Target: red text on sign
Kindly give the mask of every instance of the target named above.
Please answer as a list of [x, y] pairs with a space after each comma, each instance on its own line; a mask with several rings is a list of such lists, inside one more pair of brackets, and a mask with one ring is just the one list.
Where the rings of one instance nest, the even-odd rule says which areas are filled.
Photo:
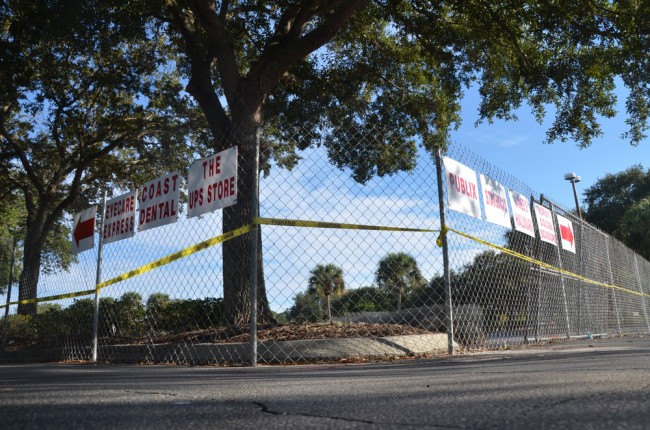
[[221, 157], [222, 156], [218, 155], [214, 157], [207, 160], [203, 162], [203, 177], [204, 179], [221, 173]]
[[140, 212], [139, 221], [140, 225], [150, 223], [155, 221], [159, 219], [165, 219], [171, 217], [177, 216], [176, 202], [172, 200], [170, 201], [165, 201], [155, 205], [147, 207], [146, 209], [141, 209]]
[[477, 185], [459, 176], [452, 173], [449, 173], [450, 182], [453, 188], [455, 188], [457, 192], [461, 193], [475, 200], [478, 200], [477, 189]]
[[202, 206], [203, 204], [203, 188], [199, 188], [190, 192], [188, 204], [189, 204], [189, 208], [192, 209], [197, 206]]
[[103, 227], [102, 234], [103, 240], [109, 239], [114, 236], [119, 236], [130, 233], [134, 232], [134, 216], [129, 216], [131, 217], [124, 218], [107, 223], [105, 223]]
[[143, 203], [147, 201], [161, 196], [166, 195], [170, 192], [176, 192], [178, 185], [178, 175], [174, 175], [170, 178], [168, 177], [151, 184], [142, 188], [140, 195], [140, 201]]
[[534, 231], [534, 228], [531, 220], [525, 216], [522, 215], [518, 213], [515, 213], [515, 216], [516, 224], [522, 228], [529, 231]]
[[227, 197], [235, 195], [235, 177], [231, 177], [212, 184], [208, 186], [207, 193], [207, 202], [209, 203], [223, 199]]
[[505, 198], [499, 194], [485, 189], [485, 203], [489, 206], [496, 208], [504, 212], [507, 212], [507, 206]]
[[125, 198], [112, 203], [106, 206], [106, 220], [120, 215], [124, 213], [133, 212], [135, 209], [135, 197], [136, 196], [132, 195]]

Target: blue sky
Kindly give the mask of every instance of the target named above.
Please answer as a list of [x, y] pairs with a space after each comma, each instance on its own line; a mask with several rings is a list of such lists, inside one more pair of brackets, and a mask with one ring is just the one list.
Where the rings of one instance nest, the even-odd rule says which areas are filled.
[[[476, 127], [478, 100], [477, 91], [468, 91], [463, 103], [463, 125], [452, 133], [452, 141], [466, 147], [493, 165], [567, 208], [575, 207], [571, 185], [563, 179], [565, 172], [575, 172], [583, 178], [578, 185], [579, 194], [607, 173], [616, 173], [638, 162], [648, 168], [650, 157], [649, 139], [634, 147], [620, 137], [625, 130], [624, 93], [620, 97], [617, 118], [603, 120], [604, 135], [586, 149], [579, 149], [573, 142], [543, 144], [550, 119], [545, 124], [539, 125], [525, 107], [518, 112], [519, 121], [486, 123]], [[437, 228], [437, 211], [429, 195], [435, 187], [433, 163], [422, 163], [414, 172], [373, 179], [365, 187], [357, 184], [326, 162], [324, 151], [315, 151], [292, 172], [274, 170], [271, 179], [264, 180], [261, 189], [264, 216], [426, 228]], [[318, 262], [333, 262], [343, 267], [351, 288], [372, 284], [377, 262], [388, 250], [401, 249], [416, 257], [424, 274], [429, 278], [441, 270], [441, 254], [428, 237], [365, 232], [306, 229], [289, 232], [277, 227], [265, 227], [265, 256], [268, 267], [267, 286], [276, 311], [290, 306], [294, 294], [304, 290], [310, 269]], [[221, 233], [220, 211], [202, 217], [188, 220], [183, 215], [179, 223], [136, 234], [135, 238], [108, 245], [104, 250], [103, 281], [173, 252]], [[154, 292], [167, 291], [173, 298], [220, 296], [220, 247], [215, 247], [181, 261], [109, 288], [102, 294], [118, 297], [125, 291], [139, 291], [144, 298]], [[80, 264], [70, 273], [42, 277], [41, 296], [93, 288], [96, 250], [80, 255]], [[486, 238], [502, 234], [490, 224], [461, 224], [477, 236]], [[457, 250], [456, 267], [469, 260], [482, 248], [471, 244], [470, 248]], [[483, 226], [486, 231], [474, 231]]]
[[603, 136], [599, 137], [589, 148], [581, 149], [573, 142], [557, 142], [553, 144], [544, 144], [545, 134], [553, 117], [548, 115], [544, 124], [538, 124], [526, 106], [518, 111], [519, 121], [496, 121], [492, 124], [484, 123], [476, 127], [475, 123], [478, 118], [478, 93], [470, 89], [462, 102], [462, 114], [463, 122], [457, 131], [452, 132], [452, 141], [463, 145], [482, 157], [487, 161], [507, 172], [539, 192], [547, 195], [566, 208], [571, 208], [575, 206], [572, 189], [569, 182], [563, 179], [565, 173], [574, 172], [583, 179], [576, 185], [581, 203], [583, 199], [582, 192], [608, 173], [617, 173], [632, 165], [640, 163], [648, 169], [650, 157], [650, 139], [646, 139], [636, 147], [621, 138], [621, 134], [626, 131], [625, 92], [620, 90], [618, 97], [617, 116], [612, 119], [602, 119]]

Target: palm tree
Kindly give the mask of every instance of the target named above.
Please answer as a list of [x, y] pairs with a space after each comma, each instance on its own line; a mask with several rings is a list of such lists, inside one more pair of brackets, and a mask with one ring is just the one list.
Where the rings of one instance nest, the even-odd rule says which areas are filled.
[[322, 265], [320, 264], [311, 270], [308, 282], [308, 288], [307, 293], [310, 295], [317, 295], [326, 297], [329, 322], [332, 324], [331, 308], [331, 295], [341, 296], [345, 290], [345, 285], [343, 277], [343, 270], [339, 267], [333, 264]]
[[397, 297], [397, 311], [401, 310], [402, 296], [411, 289], [423, 286], [426, 282], [419, 269], [416, 261], [411, 255], [401, 252], [399, 253], [391, 253], [386, 256], [379, 262], [379, 266], [376, 272], [376, 281], [379, 286], [395, 293]]

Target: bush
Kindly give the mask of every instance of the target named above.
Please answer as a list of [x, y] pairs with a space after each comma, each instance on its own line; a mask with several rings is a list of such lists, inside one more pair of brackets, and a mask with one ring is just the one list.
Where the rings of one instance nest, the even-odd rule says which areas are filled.
[[73, 331], [69, 320], [66, 316], [66, 312], [59, 306], [44, 307], [45, 310], [41, 312], [41, 308], [39, 305], [39, 313], [33, 319], [33, 324], [38, 335], [38, 342], [39, 346], [56, 346], [59, 338], [70, 338]]
[[29, 315], [9, 315], [7, 323], [7, 345], [15, 345], [26, 346], [34, 344], [38, 339], [38, 334], [32, 321], [33, 317]]
[[306, 293], [298, 293], [294, 299], [294, 306], [291, 307], [287, 313], [289, 320], [299, 324], [306, 323], [310, 323], [322, 321], [326, 318], [326, 311], [320, 299], [317, 295], [313, 295]]
[[341, 297], [336, 299], [332, 304], [333, 310], [333, 314], [338, 317], [347, 315], [352, 313], [386, 311], [394, 308], [394, 294], [388, 290], [370, 286], [358, 288], [359, 289], [349, 290]]
[[179, 300], [170, 300], [166, 302], [151, 302], [151, 306], [148, 306], [146, 312], [146, 319], [152, 327], [158, 331], [173, 332], [179, 332], [205, 329], [225, 324], [223, 303], [223, 299], [219, 298], [207, 298], [203, 299]]

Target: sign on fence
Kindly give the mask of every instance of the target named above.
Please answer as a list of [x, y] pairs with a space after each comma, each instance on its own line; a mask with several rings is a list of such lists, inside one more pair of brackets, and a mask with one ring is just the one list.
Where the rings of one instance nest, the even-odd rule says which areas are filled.
[[557, 214], [556, 215], [558, 222], [560, 232], [562, 249], [569, 251], [575, 254], [576, 250], [575, 237], [573, 229], [572, 222], [568, 219]]
[[484, 174], [480, 174], [480, 178], [483, 195], [484, 206], [485, 210], [486, 220], [495, 224], [503, 226], [508, 228], [512, 228], [509, 212], [508, 210], [506, 189], [503, 185], [489, 177], [485, 176]]
[[188, 217], [193, 217], [235, 204], [237, 200], [237, 146], [208, 157], [194, 162], [190, 166], [188, 181]]
[[516, 230], [529, 235], [534, 238], [535, 236], [535, 232], [529, 202], [526, 197], [513, 190], [509, 190], [510, 201], [513, 212], [514, 223]]
[[452, 159], [445, 157], [443, 158], [446, 174], [446, 185], [449, 204], [449, 208], [477, 218], [481, 219], [481, 213], [478, 186], [476, 178], [477, 176], [475, 171]]
[[135, 233], [135, 220], [136, 192], [132, 191], [112, 199], [106, 202], [105, 217], [102, 224], [102, 242], [106, 244], [133, 237]]
[[97, 210], [97, 206], [93, 206], [75, 215], [73, 221], [72, 252], [76, 254], [94, 248], [94, 238], [95, 222]]
[[138, 197], [138, 208], [139, 215], [138, 230], [141, 231], [173, 223], [178, 220], [178, 214], [180, 190], [180, 173], [177, 171], [155, 179], [144, 184], [140, 189]]
[[557, 246], [557, 241], [555, 229], [553, 221], [552, 212], [547, 208], [536, 203], [534, 203], [534, 208], [536, 217], [537, 225], [538, 230], [540, 235], [540, 239], [543, 241]]

